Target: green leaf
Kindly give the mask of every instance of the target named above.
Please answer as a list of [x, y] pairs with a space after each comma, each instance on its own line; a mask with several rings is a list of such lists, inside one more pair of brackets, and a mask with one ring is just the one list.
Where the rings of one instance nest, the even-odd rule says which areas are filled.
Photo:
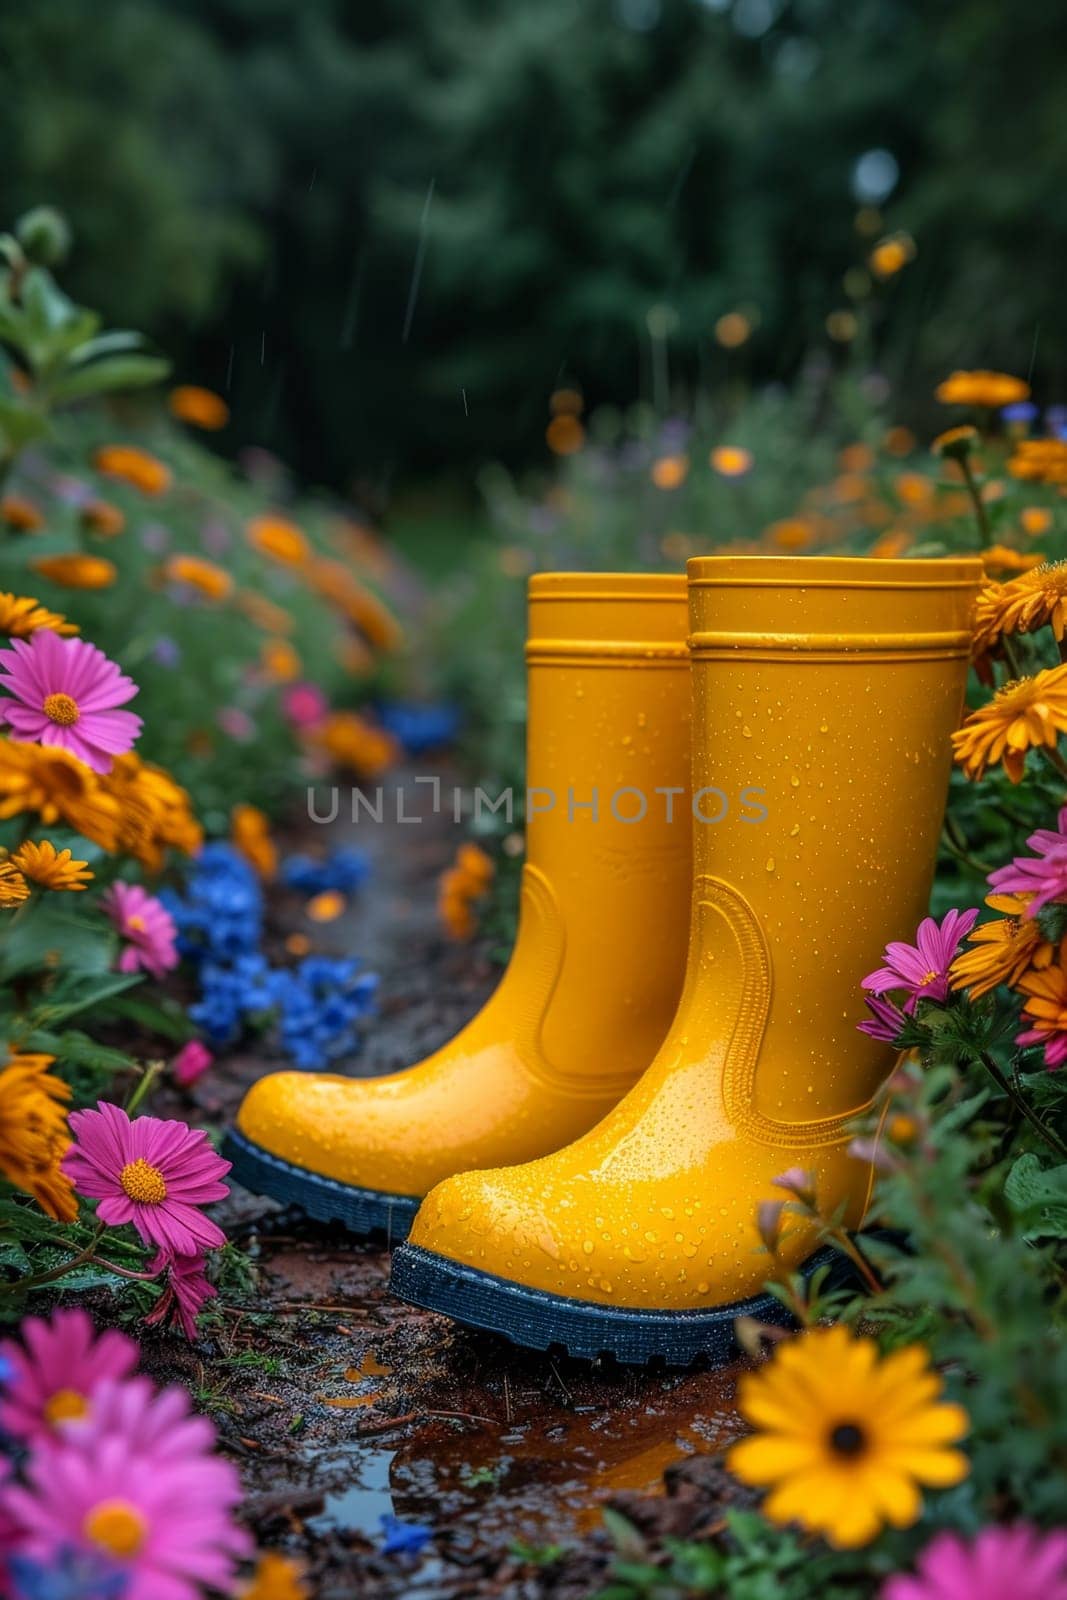
[[1005, 1179], [1004, 1197], [1020, 1222], [1027, 1239], [1067, 1237], [1067, 1164], [1042, 1170], [1039, 1158], [1032, 1152], [1019, 1157]]
[[170, 363], [162, 357], [132, 354], [104, 358], [69, 372], [49, 385], [51, 396], [56, 402], [67, 402], [121, 389], [144, 387], [162, 381], [170, 371]]
[[47, 432], [48, 425], [46, 417], [35, 408], [15, 400], [0, 399], [0, 430], [7, 438], [13, 450], [17, 450]]
[[141, 334], [131, 330], [115, 330], [90, 338], [70, 351], [68, 360], [71, 365], [79, 365], [98, 358], [126, 352], [144, 350], [147, 342]]

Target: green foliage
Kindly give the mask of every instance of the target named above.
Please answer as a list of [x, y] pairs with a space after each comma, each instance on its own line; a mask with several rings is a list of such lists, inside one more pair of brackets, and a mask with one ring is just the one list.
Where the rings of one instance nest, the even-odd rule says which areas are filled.
[[[237, 437], [283, 448], [312, 476], [382, 488], [400, 466], [538, 458], [549, 393], [563, 373], [577, 377], [594, 401], [654, 400], [723, 382], [793, 378], [812, 348], [827, 349], [826, 314], [863, 304], [872, 236], [855, 232], [854, 170], [862, 153], [888, 147], [901, 171], [880, 223], [918, 238], [919, 258], [891, 287], [894, 316], [876, 315], [869, 348], [881, 366], [906, 381], [908, 411], [922, 411], [929, 379], [948, 365], [988, 363], [1052, 372], [1067, 331], [1057, 263], [1064, 255], [1067, 139], [1058, 113], [1064, 17], [970, 0], [934, 12], [920, 0], [836, 1], [752, 8], [675, 0], [635, 8], [616, 0], [457, 0], [251, 5], [245, 0], [103, 0], [87, 32], [78, 0], [51, 0], [47, 6], [5, 8], [0, 39], [6, 70], [0, 125], [12, 206], [51, 198], [72, 216], [85, 246], [74, 262], [76, 292], [114, 317], [132, 317], [174, 348], [177, 322], [185, 324], [181, 364], [220, 385], [232, 358]], [[711, 337], [716, 318], [740, 306], [752, 312], [756, 333], [741, 351], [723, 351]]]

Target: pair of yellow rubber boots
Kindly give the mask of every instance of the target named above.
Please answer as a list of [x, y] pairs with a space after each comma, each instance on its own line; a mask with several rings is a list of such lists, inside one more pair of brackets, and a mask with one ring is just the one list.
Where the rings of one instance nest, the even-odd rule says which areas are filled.
[[[858, 1225], [869, 1197], [871, 1167], [848, 1152], [849, 1126], [893, 1066], [893, 1052], [858, 1032], [861, 977], [879, 964], [887, 939], [909, 937], [926, 910], [966, 673], [980, 562], [748, 557], [695, 558], [682, 576], [546, 574], [530, 580], [527, 852], [516, 950], [496, 994], [451, 1043], [409, 1071], [374, 1080], [285, 1072], [263, 1078], [246, 1097], [230, 1147], [238, 1180], [361, 1233], [411, 1234], [393, 1256], [392, 1288], [404, 1298], [530, 1346], [630, 1361], [726, 1356], [738, 1314], [778, 1318], [756, 1227], [757, 1207], [787, 1168], [812, 1172], [820, 1198]], [[800, 1230], [786, 1244], [798, 1267], [813, 1247]]]

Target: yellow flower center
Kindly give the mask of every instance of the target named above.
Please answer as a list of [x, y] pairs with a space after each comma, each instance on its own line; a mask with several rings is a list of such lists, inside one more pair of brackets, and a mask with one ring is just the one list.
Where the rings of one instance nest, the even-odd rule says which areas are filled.
[[926, 986], [935, 981], [939, 975], [935, 970], [930, 969], [923, 975], [919, 981], [919, 987]]
[[139, 932], [145, 931], [145, 919], [138, 914], [133, 914], [127, 920], [129, 929]]
[[167, 1197], [167, 1186], [160, 1170], [140, 1157], [133, 1162], [125, 1165], [120, 1174], [120, 1183], [124, 1191], [131, 1200], [144, 1204], [159, 1204]]
[[70, 1388], [62, 1388], [51, 1395], [44, 1406], [44, 1418], [52, 1426], [68, 1421], [79, 1420], [88, 1415], [89, 1409], [88, 1401], [84, 1395]]
[[140, 1511], [127, 1501], [118, 1498], [101, 1502], [88, 1513], [83, 1522], [83, 1533], [88, 1540], [109, 1555], [119, 1559], [128, 1559], [137, 1555], [142, 1548], [148, 1535], [148, 1525]]
[[843, 1423], [835, 1426], [830, 1433], [829, 1438], [830, 1449], [834, 1455], [847, 1459], [854, 1459], [866, 1452], [868, 1441], [864, 1430], [860, 1425], [853, 1423]]
[[55, 723], [62, 726], [70, 726], [78, 722], [80, 717], [80, 711], [75, 699], [64, 693], [51, 693], [45, 699], [42, 708], [47, 716]]

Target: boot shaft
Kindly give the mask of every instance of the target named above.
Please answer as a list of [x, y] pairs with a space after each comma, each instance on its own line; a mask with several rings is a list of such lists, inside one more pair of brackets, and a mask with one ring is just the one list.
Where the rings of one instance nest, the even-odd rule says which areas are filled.
[[[767, 1030], [754, 1079], [747, 1089], [756, 1121], [768, 1125], [805, 1123], [839, 1115], [865, 1103], [892, 1066], [892, 1052], [855, 1031], [862, 1012], [859, 981], [879, 963], [888, 939], [910, 938], [927, 909], [951, 763], [950, 735], [959, 723], [967, 675], [973, 603], [983, 570], [978, 560], [899, 561], [839, 558], [711, 557], [689, 561], [693, 704], [694, 876], [714, 884], [720, 915], [705, 919], [691, 958], [715, 963], [719, 944], [747, 946], [749, 975], [763, 968]], [[740, 781], [754, 805], [710, 823], [720, 807], [720, 794]], [[728, 967], [737, 957], [723, 947], [717, 959]]]
[[688, 625], [685, 578], [672, 576], [552, 573], [532, 577], [529, 588], [527, 771], [527, 888], [551, 903], [544, 916], [558, 915], [564, 946], [561, 970], [540, 1034], [546, 1061], [560, 1076], [616, 1080], [621, 1093], [649, 1062], [671, 1020], [684, 975], [691, 881], [691, 843], [685, 796], [690, 781]]

